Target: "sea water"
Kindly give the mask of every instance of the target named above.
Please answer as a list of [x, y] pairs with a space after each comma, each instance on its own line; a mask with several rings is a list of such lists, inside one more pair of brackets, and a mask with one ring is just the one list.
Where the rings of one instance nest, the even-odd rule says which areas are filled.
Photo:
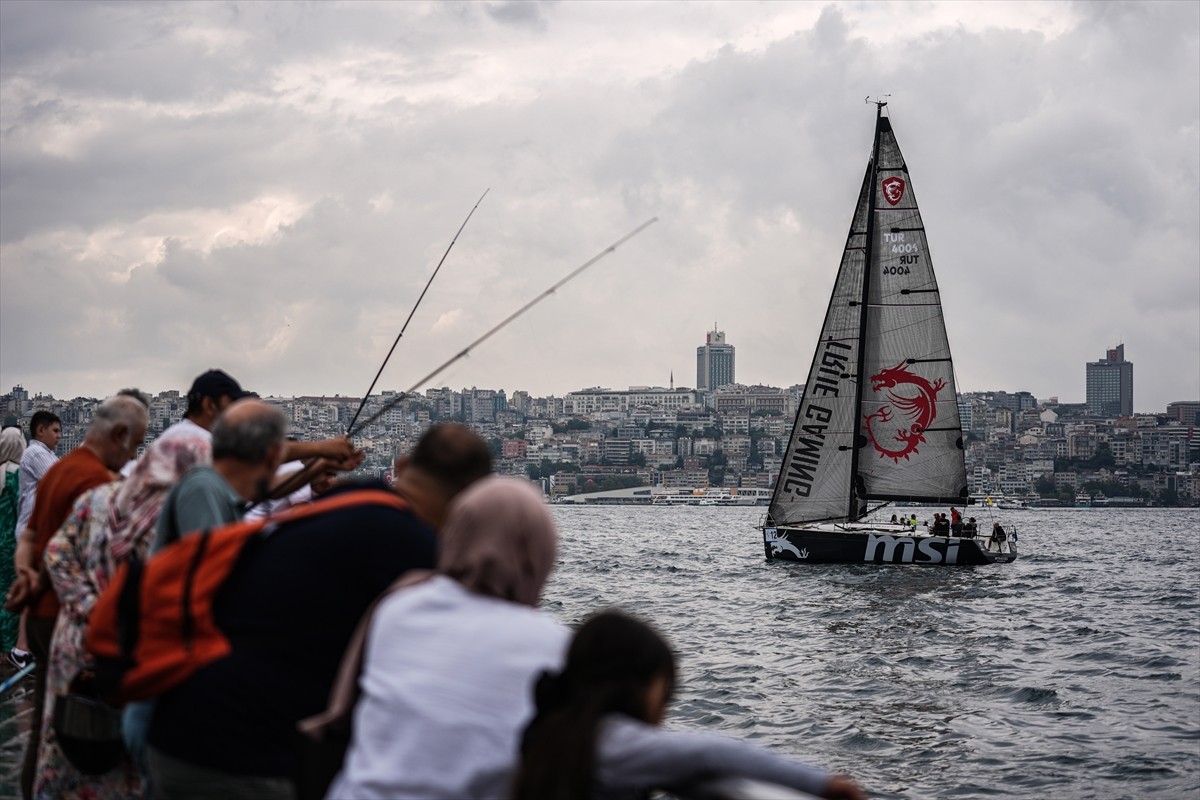
[[587, 507], [553, 506], [561, 537], [560, 563], [544, 595], [548, 610], [572, 626], [602, 607], [619, 607], [653, 622], [672, 644], [681, 661], [681, 683], [669, 717], [672, 727], [721, 731], [856, 777], [874, 797], [919, 798], [1049, 797], [1070, 798], [1200, 798], [1200, 510], [1055, 509], [996, 512], [1009, 531], [1017, 529], [1020, 558], [1012, 564], [966, 567], [812, 565], [764, 560], [761, 533], [754, 528], [764, 509], [728, 507]]

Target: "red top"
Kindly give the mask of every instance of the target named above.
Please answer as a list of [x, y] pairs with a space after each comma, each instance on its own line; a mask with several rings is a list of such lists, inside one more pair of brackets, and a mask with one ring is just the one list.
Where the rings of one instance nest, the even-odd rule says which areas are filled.
[[[34, 563], [41, 570], [44, 551], [49, 541], [67, 519], [77, 499], [91, 489], [113, 480], [113, 475], [94, 452], [89, 448], [80, 446], [62, 458], [48, 470], [38, 484], [34, 507], [28, 525], [34, 532]], [[30, 616], [54, 618], [58, 615], [59, 601], [51, 585], [33, 603], [29, 611]]]

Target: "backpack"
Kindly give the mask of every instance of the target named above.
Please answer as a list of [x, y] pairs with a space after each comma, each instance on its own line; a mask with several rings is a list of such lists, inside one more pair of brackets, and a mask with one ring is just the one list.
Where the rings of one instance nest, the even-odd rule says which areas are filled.
[[202, 667], [231, 653], [232, 646], [214, 619], [214, 600], [249, 541], [293, 521], [353, 506], [378, 505], [401, 509], [409, 507], [401, 497], [385, 490], [369, 489], [345, 492], [307, 505], [294, 507], [274, 517], [237, 522], [181, 538], [144, 562], [134, 557], [121, 566], [92, 609], [84, 645], [94, 659], [97, 694], [118, 704], [155, 697], [178, 685]]

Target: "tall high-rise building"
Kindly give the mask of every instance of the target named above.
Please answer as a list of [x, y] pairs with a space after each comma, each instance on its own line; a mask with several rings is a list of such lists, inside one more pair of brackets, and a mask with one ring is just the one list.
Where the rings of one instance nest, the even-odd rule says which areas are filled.
[[696, 388], [700, 391], [710, 391], [724, 385], [735, 383], [735, 348], [725, 342], [725, 333], [716, 329], [716, 323], [714, 323], [714, 329], [707, 333], [706, 344], [697, 348], [697, 379]]
[[1131, 416], [1133, 412], [1133, 363], [1125, 360], [1123, 343], [1114, 348], [1108, 349], [1103, 360], [1086, 363], [1086, 404], [1089, 410], [1099, 414], [1110, 416]]

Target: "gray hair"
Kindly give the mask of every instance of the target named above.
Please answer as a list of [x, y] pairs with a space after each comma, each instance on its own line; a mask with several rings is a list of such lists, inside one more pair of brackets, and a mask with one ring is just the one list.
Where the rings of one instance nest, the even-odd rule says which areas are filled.
[[251, 414], [220, 414], [212, 429], [212, 455], [214, 459], [230, 458], [250, 464], [260, 464], [266, 461], [271, 447], [283, 445], [289, 421], [283, 411], [276, 407], [264, 405], [261, 409], [257, 409]]
[[140, 426], [144, 428], [148, 423], [148, 410], [139, 400], [127, 394], [120, 394], [103, 401], [96, 410], [89, 431], [89, 435], [105, 435], [122, 424], [131, 432]]
[[126, 388], [118, 391], [117, 396], [131, 397], [141, 403], [145, 408], [149, 409], [150, 403], [150, 399], [148, 395], [136, 388]]

